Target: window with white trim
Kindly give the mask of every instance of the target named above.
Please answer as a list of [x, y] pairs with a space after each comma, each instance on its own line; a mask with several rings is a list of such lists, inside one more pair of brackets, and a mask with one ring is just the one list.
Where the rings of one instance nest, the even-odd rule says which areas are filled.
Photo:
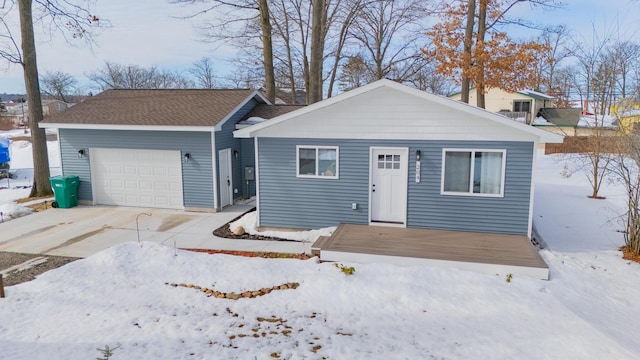
[[337, 179], [339, 167], [338, 164], [338, 147], [326, 146], [305, 146], [299, 145], [297, 148], [297, 177], [322, 178], [328, 178]]
[[506, 155], [506, 150], [479, 150], [457, 149], [443, 149], [443, 156], [442, 183], [441, 194], [487, 196], [502, 197], [504, 193], [504, 186]]

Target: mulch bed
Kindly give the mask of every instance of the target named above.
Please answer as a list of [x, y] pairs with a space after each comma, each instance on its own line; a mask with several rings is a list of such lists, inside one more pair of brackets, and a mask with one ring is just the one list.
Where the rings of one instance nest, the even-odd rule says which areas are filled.
[[244, 213], [233, 219], [226, 224], [213, 231], [213, 235], [218, 237], [232, 239], [239, 239], [262, 240], [269, 240], [286, 241], [290, 241], [288, 240], [274, 237], [255, 235], [253, 235], [246, 233], [242, 235], [237, 235], [233, 233], [230, 229], [229, 224], [239, 219], [247, 213], [257, 210], [255, 207], [250, 210]]
[[295, 259], [306, 260], [316, 256], [303, 253], [299, 254], [265, 252], [240, 251], [220, 250], [193, 249], [182, 249], [189, 251], [205, 253], [210, 254], [224, 254], [237, 256], [252, 257], [256, 257], [272, 259]]
[[[51, 203], [54, 201], [46, 201], [46, 200], [41, 202], [26, 206], [37, 212], [43, 211], [52, 208]], [[43, 199], [48, 199], [52, 197], [54, 195], [48, 195], [50, 196], [38, 197], [33, 197], [23, 198], [15, 201], [19, 204], [36, 200]]]

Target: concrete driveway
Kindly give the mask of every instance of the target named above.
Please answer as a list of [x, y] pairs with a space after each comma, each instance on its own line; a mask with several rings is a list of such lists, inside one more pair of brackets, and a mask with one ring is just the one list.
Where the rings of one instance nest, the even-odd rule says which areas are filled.
[[[310, 245], [297, 242], [257, 240], [225, 239], [216, 237], [212, 234], [214, 230], [251, 209], [251, 205], [234, 205], [219, 213], [204, 213], [175, 210], [104, 206], [80, 206], [68, 209], [51, 209], [26, 216], [0, 224], [0, 251], [79, 257], [85, 257], [115, 245], [127, 242], [146, 241], [161, 243], [171, 247], [228, 250], [278, 252], [295, 253], [310, 252]], [[137, 229], [136, 218], [138, 218], [139, 233]]]

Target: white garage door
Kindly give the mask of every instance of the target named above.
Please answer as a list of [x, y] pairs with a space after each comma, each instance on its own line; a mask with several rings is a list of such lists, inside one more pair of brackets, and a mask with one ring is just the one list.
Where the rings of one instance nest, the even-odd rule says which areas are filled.
[[90, 153], [93, 189], [94, 198], [97, 204], [179, 209], [183, 208], [182, 174], [181, 167], [181, 155], [179, 151], [128, 149], [113, 149], [91, 148]]

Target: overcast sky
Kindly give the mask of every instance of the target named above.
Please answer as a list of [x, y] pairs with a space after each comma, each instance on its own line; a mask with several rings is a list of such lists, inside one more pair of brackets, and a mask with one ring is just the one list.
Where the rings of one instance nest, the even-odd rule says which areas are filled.
[[[72, 74], [80, 83], [89, 85], [85, 75], [102, 67], [106, 61], [127, 65], [133, 64], [143, 67], [156, 66], [162, 68], [185, 70], [196, 61], [204, 56], [213, 58], [219, 75], [223, 76], [229, 72], [229, 62], [233, 60], [234, 54], [230, 49], [221, 49], [212, 44], [202, 43], [193, 27], [197, 19], [184, 20], [175, 18], [190, 13], [191, 9], [172, 4], [167, 0], [97, 0], [92, 10], [101, 18], [110, 19], [112, 28], [103, 30], [96, 38], [96, 44], [90, 47], [84, 45], [74, 46], [68, 44], [59, 36], [48, 42], [42, 32], [37, 34], [37, 53], [40, 75], [50, 71], [61, 71]], [[566, 0], [567, 6], [549, 13], [531, 10], [527, 4], [518, 5], [517, 11], [520, 16], [539, 23], [554, 25], [564, 24], [579, 34], [577, 38], [590, 41], [594, 25], [598, 32], [619, 28], [622, 37], [640, 42], [640, 2], [631, 0]], [[24, 93], [24, 85], [21, 68], [15, 65], [9, 66], [0, 58], [0, 93]]]

